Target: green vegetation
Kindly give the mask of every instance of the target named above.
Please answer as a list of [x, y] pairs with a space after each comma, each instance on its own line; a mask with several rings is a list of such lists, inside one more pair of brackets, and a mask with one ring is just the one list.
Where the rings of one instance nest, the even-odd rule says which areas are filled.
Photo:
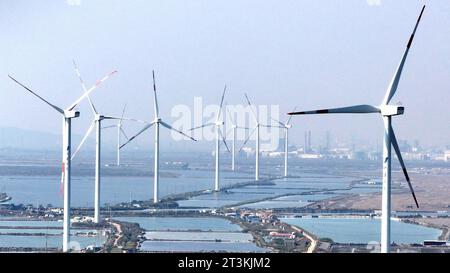
[[334, 243], [334, 241], [330, 238], [321, 238], [319, 239], [321, 242], [330, 243]]
[[118, 246], [121, 246], [123, 251], [130, 252], [135, 252], [139, 240], [138, 236], [142, 234], [144, 230], [140, 228], [139, 224], [133, 223], [128, 223], [120, 222], [121, 227], [122, 231], [122, 235], [118, 242], [117, 241]]

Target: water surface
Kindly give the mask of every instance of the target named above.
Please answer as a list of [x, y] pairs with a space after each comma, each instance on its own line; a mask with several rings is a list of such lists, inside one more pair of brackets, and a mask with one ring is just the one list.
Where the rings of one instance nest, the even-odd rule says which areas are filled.
[[[381, 222], [379, 219], [367, 218], [281, 218], [282, 221], [302, 228], [322, 238], [330, 238], [339, 243], [359, 243], [380, 242], [380, 237]], [[423, 243], [424, 240], [436, 240], [441, 234], [440, 230], [412, 224], [405, 223], [398, 221], [391, 221], [391, 231], [392, 241], [396, 243]]]

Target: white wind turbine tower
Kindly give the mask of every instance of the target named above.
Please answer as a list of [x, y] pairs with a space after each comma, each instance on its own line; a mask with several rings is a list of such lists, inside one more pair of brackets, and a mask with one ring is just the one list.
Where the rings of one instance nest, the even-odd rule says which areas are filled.
[[[96, 130], [96, 149], [95, 172], [95, 176], [94, 213], [94, 222], [99, 224], [100, 220], [100, 203], [101, 181], [101, 143], [102, 139], [101, 135], [102, 125], [103, 120], [118, 120], [120, 125], [124, 119], [123, 113], [121, 117], [108, 116], [99, 114], [94, 104], [89, 95], [88, 94], [87, 98], [94, 117], [89, 128], [75, 151], [72, 155], [71, 160], [73, 160], [78, 153], [85, 142], [95, 128]], [[80, 81], [82, 88], [86, 93], [87, 89], [79, 71], [77, 64], [73, 61], [74, 65], [75, 71]], [[143, 121], [125, 118], [129, 120], [137, 121], [142, 123]]]
[[[285, 124], [277, 120], [273, 120], [280, 124], [281, 128], [284, 129], [285, 136], [284, 155], [284, 177], [288, 177], [288, 162], [289, 144], [288, 140], [289, 134], [289, 129], [293, 128], [291, 122], [292, 116], [290, 116]], [[295, 112], [295, 107], [294, 110]]]
[[380, 106], [363, 105], [359, 105], [341, 108], [327, 109], [311, 111], [289, 113], [289, 115], [329, 114], [334, 113], [350, 113], [354, 114], [369, 113], [378, 113], [382, 115], [384, 126], [383, 161], [382, 206], [381, 241], [381, 253], [387, 253], [390, 251], [391, 237], [390, 239], [391, 198], [391, 147], [393, 147], [401, 165], [404, 174], [410, 190], [414, 199], [416, 206], [419, 207], [409, 176], [405, 166], [395, 134], [392, 125], [392, 117], [404, 114], [404, 107], [396, 105], [389, 105], [392, 98], [396, 93], [404, 66], [411, 46], [417, 29], [426, 6], [423, 6], [413, 31], [408, 42], [404, 53], [393, 78], [388, 88], [384, 98]]
[[116, 128], [117, 130], [117, 141], [116, 148], [117, 146], [116, 159], [116, 166], [120, 167], [121, 159], [120, 151], [121, 141], [121, 137], [124, 136], [126, 140], [130, 140], [129, 139], [127, 135], [123, 129], [123, 124], [125, 112], [127, 105], [125, 104], [123, 109], [121, 118], [118, 120], [116, 125], [106, 126], [102, 127], [102, 129]]
[[117, 126], [117, 166], [120, 166], [120, 151], [121, 135], [123, 135], [127, 140], [129, 139], [123, 128], [123, 121], [126, 109], [126, 105], [125, 104], [122, 113], [121, 119], [118, 121]]
[[280, 128], [280, 126], [265, 125], [261, 124], [260, 125], [259, 116], [259, 111], [258, 114], [254, 111], [253, 107], [246, 93], [245, 97], [250, 108], [256, 123], [256, 125], [252, 132], [249, 135], [247, 139], [244, 143], [240, 150], [242, 150], [242, 149], [250, 139], [250, 138], [256, 130], [256, 140], [255, 159], [256, 163], [255, 164], [255, 181], [259, 181], [259, 165], [260, 145], [260, 127], [275, 128]]
[[155, 204], [159, 202], [159, 144], [159, 140], [160, 132], [159, 134], [160, 125], [168, 129], [176, 132], [194, 141], [196, 140], [190, 136], [174, 128], [162, 120], [159, 114], [159, 109], [157, 97], [156, 84], [155, 77], [155, 73], [153, 70], [153, 81], [154, 101], [155, 119], [152, 123], [146, 124], [142, 130], [128, 140], [125, 144], [121, 145], [120, 149], [121, 149], [136, 138], [138, 136], [150, 128], [154, 125], [155, 127], [155, 143], [154, 174], [154, 194], [153, 201]]
[[249, 128], [245, 127], [241, 127], [237, 125], [237, 123], [234, 119], [229, 110], [227, 106], [225, 107], [228, 114], [232, 129], [232, 146], [231, 150], [232, 158], [232, 171], [235, 171], [235, 167], [236, 159], [235, 160], [236, 154], [236, 147], [237, 135], [237, 131], [238, 129], [242, 129], [249, 130]]
[[102, 79], [96, 82], [96, 84], [88, 90], [85, 91], [83, 95], [67, 108], [63, 110], [63, 109], [52, 104], [40, 96], [35, 92], [15, 79], [11, 76], [9, 76], [11, 79], [35, 96], [47, 104], [63, 116], [63, 128], [62, 132], [63, 142], [62, 167], [62, 173], [61, 182], [64, 188], [64, 203], [63, 226], [63, 252], [69, 252], [70, 232], [70, 215], [71, 181], [71, 122], [73, 118], [77, 118], [80, 116], [80, 112], [74, 109], [78, 104], [87, 97], [106, 80], [117, 71], [113, 71]]
[[211, 126], [215, 126], [216, 138], [215, 161], [215, 184], [214, 191], [220, 191], [219, 181], [220, 179], [220, 141], [224, 141], [223, 142], [228, 151], [230, 151], [226, 142], [225, 138], [222, 133], [221, 128], [224, 124], [224, 122], [220, 119], [223, 106], [224, 99], [227, 87], [225, 86], [222, 96], [220, 105], [219, 110], [217, 114], [216, 119], [214, 123], [208, 123], [201, 125], [201, 126], [190, 129], [190, 131], [194, 131], [194, 130], [206, 128]]

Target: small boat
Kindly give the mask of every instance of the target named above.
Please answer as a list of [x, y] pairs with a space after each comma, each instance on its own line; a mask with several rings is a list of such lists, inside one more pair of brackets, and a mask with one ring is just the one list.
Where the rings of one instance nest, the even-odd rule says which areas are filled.
[[3, 203], [11, 200], [12, 198], [6, 195], [8, 194], [4, 193], [0, 193], [0, 203]]

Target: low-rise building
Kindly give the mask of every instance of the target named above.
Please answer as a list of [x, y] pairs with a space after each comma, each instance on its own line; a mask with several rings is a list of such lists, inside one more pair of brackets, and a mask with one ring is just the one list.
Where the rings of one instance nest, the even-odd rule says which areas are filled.
[[446, 162], [449, 162], [450, 160], [450, 150], [446, 150], [444, 153], [444, 157]]
[[295, 233], [294, 232], [290, 233], [271, 232], [270, 232], [269, 236], [276, 238], [282, 238], [295, 239], [296, 237]]
[[71, 222], [76, 223], [84, 223], [93, 222], [94, 220], [94, 218], [93, 217], [85, 216], [76, 216], [71, 219]]
[[322, 156], [319, 154], [308, 154], [310, 153], [300, 154], [299, 152], [298, 156], [299, 158], [304, 159], [320, 159]]

